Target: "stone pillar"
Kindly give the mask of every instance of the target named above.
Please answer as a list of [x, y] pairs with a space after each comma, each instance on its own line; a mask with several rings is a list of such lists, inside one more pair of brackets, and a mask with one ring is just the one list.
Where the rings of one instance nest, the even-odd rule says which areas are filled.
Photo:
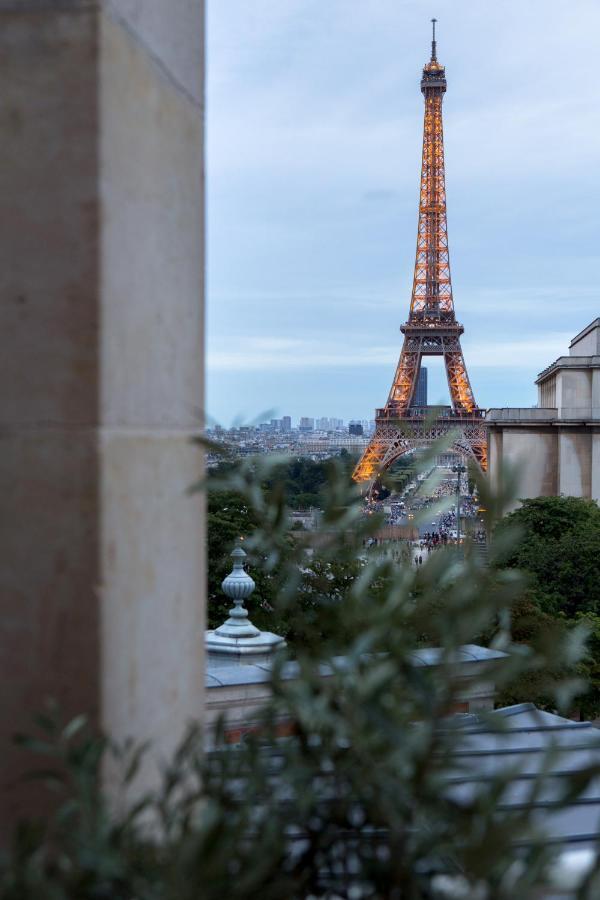
[[587, 430], [573, 427], [565, 427], [560, 429], [558, 439], [558, 493], [565, 496], [589, 498], [592, 496], [592, 455], [593, 449], [591, 429]]
[[3, 352], [0, 358], [0, 488], [2, 496], [0, 526], [0, 769], [2, 782], [0, 821], [7, 823], [25, 799], [9, 789], [21, 764], [9, 745], [12, 732], [30, 727], [30, 717], [50, 695], [58, 699], [66, 715], [87, 711], [118, 737], [150, 738], [161, 757], [168, 753], [189, 719], [202, 714], [204, 615], [203, 507], [200, 498], [186, 496], [186, 488], [201, 475], [201, 453], [190, 441], [200, 428], [203, 403], [203, 0], [68, 0], [64, 2], [0, 0], [1, 253], [0, 279]]
[[600, 427], [593, 429], [592, 438], [592, 454], [591, 469], [592, 475], [591, 498], [600, 504]]

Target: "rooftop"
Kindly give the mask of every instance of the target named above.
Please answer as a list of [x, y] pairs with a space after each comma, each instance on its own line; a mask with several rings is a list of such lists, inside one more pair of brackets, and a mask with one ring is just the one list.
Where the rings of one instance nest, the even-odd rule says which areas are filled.
[[580, 332], [572, 339], [569, 345], [569, 349], [572, 348], [595, 329], [600, 329], [600, 316], [594, 320]]
[[[533, 704], [527, 703], [497, 710], [482, 717], [475, 715], [460, 715], [449, 721], [449, 727], [465, 729], [469, 736], [460, 740], [456, 753], [457, 775], [450, 778], [449, 794], [458, 802], [467, 802], [480, 784], [504, 773], [510, 776], [510, 781], [500, 801], [499, 810], [516, 810], [525, 803], [531, 803], [534, 810], [533, 820], [546, 834], [548, 843], [592, 847], [600, 837], [600, 777], [593, 778], [587, 788], [579, 798], [563, 808], [557, 808], [557, 802], [564, 794], [567, 774], [593, 766], [598, 767], [600, 760], [600, 731], [589, 722], [575, 722], [557, 715], [537, 709]], [[538, 776], [543, 784], [532, 799], [534, 781]], [[554, 752], [549, 759], [548, 750], [552, 748]]]
[[[271, 675], [271, 663], [265, 662], [260, 664], [232, 665], [207, 672], [205, 682], [207, 689], [245, 684], [257, 684], [269, 682]], [[455, 663], [460, 666], [489, 663], [503, 658], [507, 655], [502, 652], [472, 644], [467, 644], [458, 649]], [[439, 648], [423, 648], [413, 652], [412, 656], [416, 666], [434, 666], [439, 664], [442, 652]], [[295, 661], [291, 660], [284, 664], [282, 672], [285, 679], [293, 679], [299, 675], [299, 666]], [[344, 667], [344, 656], [334, 658], [331, 665], [321, 664], [321, 672], [324, 677], [332, 674], [335, 668]]]

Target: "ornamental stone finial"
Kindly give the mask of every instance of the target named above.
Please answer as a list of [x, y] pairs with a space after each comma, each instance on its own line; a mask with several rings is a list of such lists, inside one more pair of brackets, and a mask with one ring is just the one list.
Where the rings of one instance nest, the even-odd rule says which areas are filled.
[[229, 618], [225, 623], [215, 630], [215, 634], [227, 637], [256, 637], [261, 632], [249, 620], [248, 613], [242, 604], [255, 590], [255, 582], [242, 566], [247, 556], [244, 550], [238, 545], [231, 554], [233, 561], [233, 568], [223, 581], [221, 586], [226, 596], [233, 600], [234, 605], [229, 611]]
[[232, 570], [221, 583], [224, 594], [233, 600], [233, 606], [225, 623], [213, 631], [207, 631], [205, 635], [208, 671], [234, 665], [247, 665], [270, 664], [274, 653], [280, 647], [285, 646], [285, 641], [281, 636], [268, 632], [262, 632], [251, 623], [243, 603], [255, 590], [255, 582], [243, 568], [247, 553], [238, 545], [231, 554], [233, 565]]

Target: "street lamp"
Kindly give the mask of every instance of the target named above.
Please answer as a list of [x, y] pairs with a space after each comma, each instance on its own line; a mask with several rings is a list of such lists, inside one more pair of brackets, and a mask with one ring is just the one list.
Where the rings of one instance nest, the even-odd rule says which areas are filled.
[[457, 544], [458, 546], [460, 543], [460, 485], [461, 475], [467, 471], [466, 467], [463, 465], [454, 465], [451, 470], [457, 474], [456, 497], [456, 522]]

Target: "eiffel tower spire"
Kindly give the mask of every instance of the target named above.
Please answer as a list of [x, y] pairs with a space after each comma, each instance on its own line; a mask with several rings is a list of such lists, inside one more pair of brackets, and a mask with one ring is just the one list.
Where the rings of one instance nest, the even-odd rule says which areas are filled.
[[436, 17], [431, 19], [432, 25], [432, 43], [431, 62], [437, 62], [436, 49], [435, 26], [437, 21]]
[[421, 82], [421, 90], [424, 96], [425, 104], [417, 247], [410, 311], [410, 318], [448, 317], [453, 311], [453, 304], [450, 274], [447, 229], [442, 109], [442, 99], [447, 87], [444, 67], [437, 62], [434, 18], [431, 60], [425, 65]]
[[[419, 414], [413, 407], [417, 380], [423, 356], [443, 356], [452, 406], [451, 417], [455, 426], [461, 420], [482, 419], [482, 413], [477, 407], [461, 349], [460, 337], [464, 330], [455, 317], [450, 268], [446, 206], [445, 173], [442, 108], [443, 96], [447, 88], [445, 69], [437, 60], [436, 19], [432, 19], [431, 59], [423, 67], [421, 86], [425, 104], [416, 257], [408, 321], [401, 327], [404, 341], [386, 406], [378, 411], [376, 432], [354, 473], [355, 481], [371, 480], [377, 470], [391, 464], [393, 451], [378, 439], [384, 434], [384, 422], [389, 425], [391, 419], [408, 420], [413, 426]], [[478, 427], [476, 435], [471, 435], [464, 447], [475, 456], [479, 463], [485, 466], [485, 443], [483, 431]], [[406, 451], [400, 449], [396, 456]], [[444, 430], [443, 422], [438, 430]]]

